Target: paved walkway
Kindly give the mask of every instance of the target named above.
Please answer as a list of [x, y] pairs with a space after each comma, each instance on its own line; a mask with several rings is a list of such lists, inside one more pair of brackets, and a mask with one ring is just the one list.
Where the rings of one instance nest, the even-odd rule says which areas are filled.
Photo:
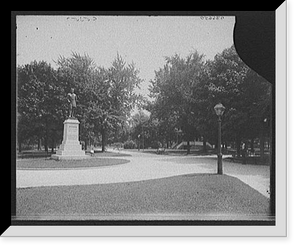
[[[198, 173], [216, 173], [217, 165], [217, 160], [215, 156], [174, 156], [160, 155], [138, 152], [130, 152], [131, 156], [123, 156], [117, 157], [130, 160], [130, 162], [125, 164], [96, 168], [57, 170], [17, 170], [16, 182], [17, 188], [21, 188], [45, 186], [83, 185], [94, 184], [101, 184], [127, 182], [155, 179], [180, 175]], [[223, 161], [224, 170], [224, 174], [235, 176], [267, 197], [269, 196], [267, 192], [269, 185], [269, 167], [260, 165], [245, 165]]]

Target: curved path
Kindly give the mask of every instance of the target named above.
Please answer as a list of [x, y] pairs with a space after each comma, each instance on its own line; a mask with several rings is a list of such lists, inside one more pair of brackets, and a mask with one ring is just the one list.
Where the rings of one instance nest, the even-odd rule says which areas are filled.
[[[124, 164], [97, 168], [97, 167], [83, 169], [49, 170], [27, 170], [17, 169], [16, 180], [17, 188], [23, 188], [45, 186], [83, 185], [128, 182], [162, 178], [186, 174], [203, 173], [216, 173], [217, 164], [217, 160], [215, 156], [174, 156], [160, 155], [138, 152], [130, 152], [131, 156], [120, 156], [119, 158], [130, 160], [130, 162]], [[268, 197], [267, 191], [269, 184], [269, 166], [245, 165], [223, 161], [224, 173], [238, 178], [264, 195]]]

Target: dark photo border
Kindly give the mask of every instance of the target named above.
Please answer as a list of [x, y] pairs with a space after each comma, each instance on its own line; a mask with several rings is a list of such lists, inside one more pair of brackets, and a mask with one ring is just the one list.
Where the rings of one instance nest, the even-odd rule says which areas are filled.
[[[276, 226], [275, 215], [276, 215], [275, 206], [275, 137], [275, 53], [275, 12], [277, 8], [283, 1], [278, 2], [280, 3], [272, 2], [273, 6], [268, 6], [270, 10], [258, 11], [143, 11], [108, 11], [104, 12], [68, 11], [53, 12], [41, 11], [15, 11], [11, 12], [11, 93], [11, 168], [10, 175], [11, 183], [10, 202], [11, 206], [10, 215], [10, 219], [6, 221], [10, 224], [2, 225], [1, 233], [5, 231], [10, 225], [17, 226], [38, 226], [42, 225], [49, 226], [53, 225], [60, 226], [146, 226], [238, 226]], [[271, 147], [270, 178], [270, 214], [271, 220], [261, 220], [241, 221], [237, 220], [207, 221], [161, 220], [142, 221], [134, 220], [130, 221], [126, 220], [114, 220], [110, 221], [92, 220], [84, 221], [74, 220], [20, 220], [12, 219], [16, 214], [16, 158], [15, 154], [16, 136], [16, 99], [15, 95], [16, 89], [15, 85], [16, 75], [16, 39], [16, 15], [134, 15], [149, 15], [168, 16], [172, 15], [187, 16], [236, 16], [236, 21], [234, 31], [234, 44], [237, 52], [242, 60], [251, 68], [267, 80], [272, 84], [272, 111], [271, 130], [272, 134]]]

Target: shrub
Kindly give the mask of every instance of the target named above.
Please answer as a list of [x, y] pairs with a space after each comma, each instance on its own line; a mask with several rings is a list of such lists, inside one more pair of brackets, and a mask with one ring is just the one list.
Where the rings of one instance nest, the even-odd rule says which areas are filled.
[[158, 141], [153, 141], [150, 146], [152, 147], [150, 148], [157, 149], [162, 147], [162, 144]]
[[130, 141], [126, 141], [124, 144], [124, 149], [133, 149], [137, 148], [137, 146], [135, 142], [131, 140]]

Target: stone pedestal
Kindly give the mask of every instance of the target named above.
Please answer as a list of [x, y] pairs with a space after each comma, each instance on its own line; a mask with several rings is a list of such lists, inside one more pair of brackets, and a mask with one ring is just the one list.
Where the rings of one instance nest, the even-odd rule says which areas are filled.
[[80, 122], [75, 118], [68, 118], [68, 119], [64, 121], [64, 126], [63, 139], [62, 143], [56, 153], [51, 156], [52, 159], [61, 160], [67, 160], [82, 159], [90, 157], [87, 155], [85, 155], [85, 151], [81, 149], [81, 146], [79, 140], [79, 126]]

